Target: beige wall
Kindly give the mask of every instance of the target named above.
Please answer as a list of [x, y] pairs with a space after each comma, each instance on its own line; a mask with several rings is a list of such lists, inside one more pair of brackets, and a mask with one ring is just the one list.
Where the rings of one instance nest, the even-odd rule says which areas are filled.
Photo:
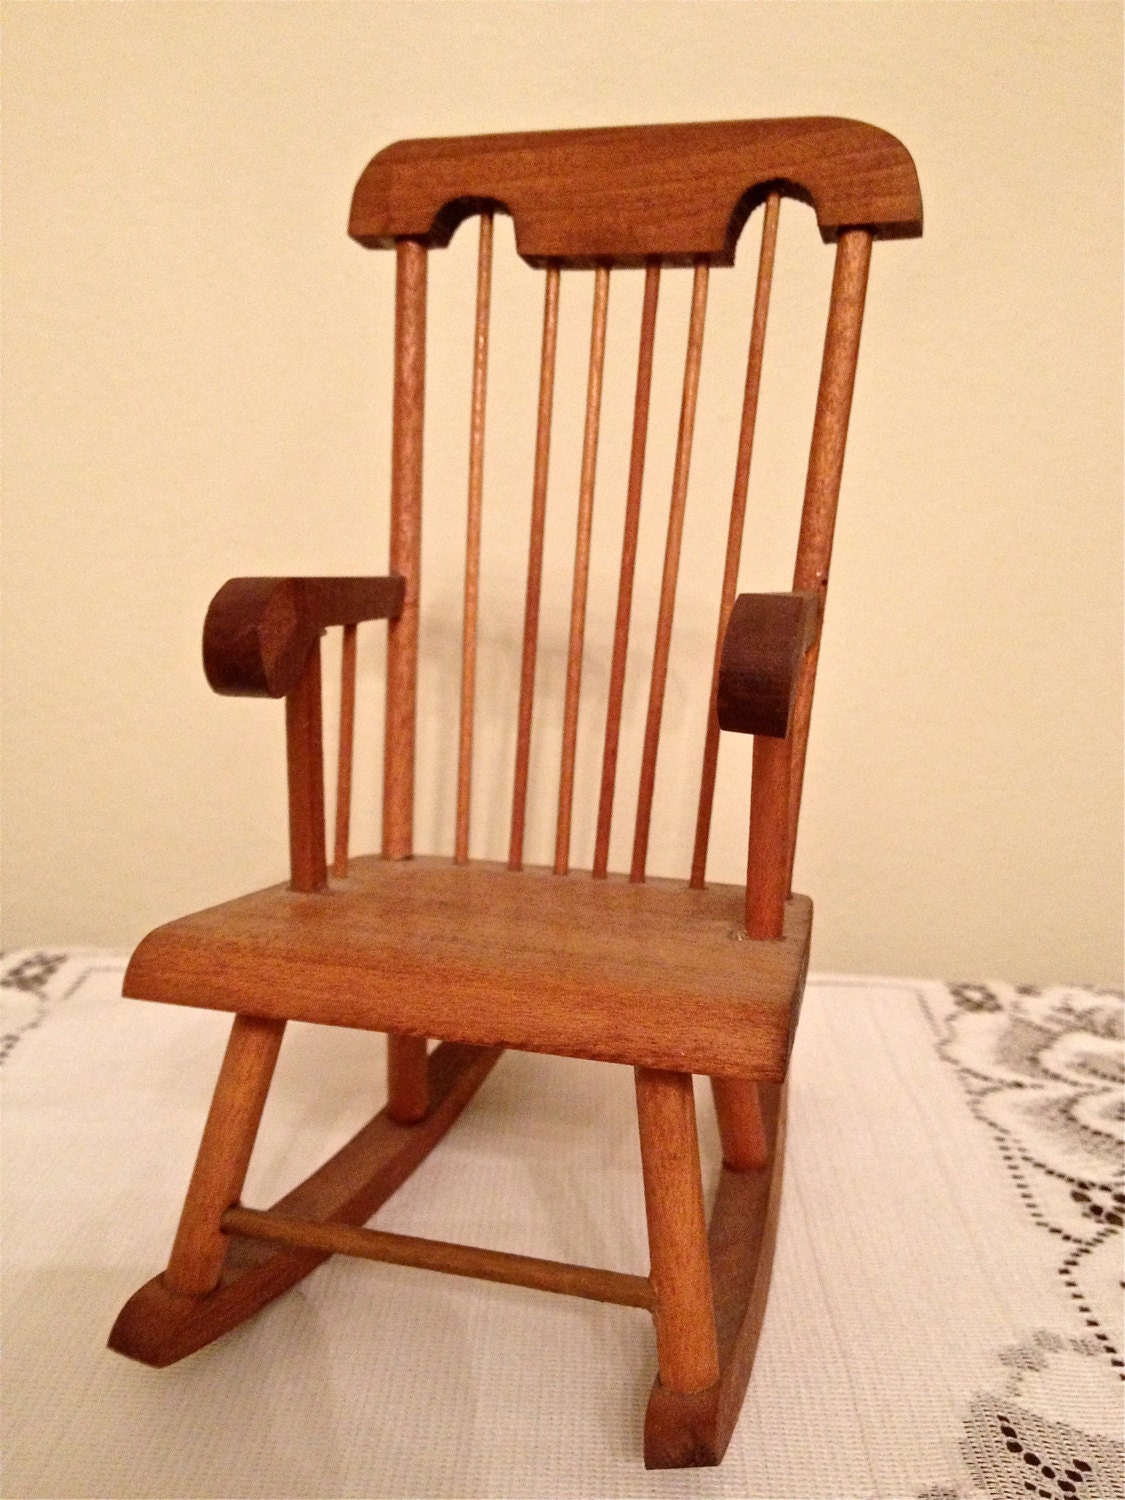
[[[369, 155], [400, 136], [813, 112], [864, 118], [896, 132], [916, 155], [926, 203], [926, 238], [876, 248], [811, 757], [798, 882], [818, 899], [818, 969], [1114, 982], [1120, 973], [1121, 21], [1117, 4], [58, 4], [30, 2], [6, 8], [5, 943], [130, 944], [152, 923], [281, 875], [285, 854], [280, 706], [212, 698], [197, 667], [199, 624], [213, 588], [232, 573], [381, 571], [386, 562], [390, 257], [362, 252], [343, 234], [351, 185]], [[702, 725], [694, 696], [706, 678], [758, 228], [754, 221], [734, 272], [715, 275], [687, 540], [700, 550], [681, 587], [651, 867], [684, 869]], [[474, 853], [504, 852], [539, 307], [532, 275], [505, 256], [495, 295], [513, 329], [496, 343], [489, 433], [483, 669], [498, 699], [480, 718]], [[426, 554], [428, 684], [422, 702], [419, 836], [433, 848], [451, 845], [451, 707], [455, 706], [470, 305], [452, 286], [474, 257], [468, 229], [433, 268]], [[786, 587], [829, 263], [803, 208], [786, 204], [743, 586]], [[551, 505], [554, 616], [544, 629], [543, 692], [561, 673], [589, 280], [568, 292]], [[602, 722], [628, 395], [606, 409], [583, 724], [596, 740]], [[683, 288], [668, 286], [658, 336], [665, 367], [646, 498], [642, 574], [658, 572], [685, 313]], [[378, 626], [364, 650], [358, 843], [377, 844]], [[745, 826], [746, 746], [726, 749], [711, 874], [737, 880]], [[544, 708], [535, 745], [543, 785], [532, 812], [532, 855], [549, 852], [558, 712]], [[640, 278], [620, 276], [612, 294], [609, 370], [629, 383]], [[643, 713], [652, 590], [640, 602], [628, 706]], [[588, 861], [592, 818], [581, 804], [574, 854]], [[628, 817], [615, 828], [615, 860], [628, 859]], [[635, 783], [636, 738], [630, 731], [623, 791]]]

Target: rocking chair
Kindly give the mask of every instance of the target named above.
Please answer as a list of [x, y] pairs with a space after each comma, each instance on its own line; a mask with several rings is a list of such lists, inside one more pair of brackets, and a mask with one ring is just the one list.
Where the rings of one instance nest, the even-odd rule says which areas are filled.
[[[234, 578], [215, 597], [204, 624], [204, 670], [216, 692], [286, 698], [291, 881], [161, 926], [142, 941], [127, 968], [126, 995], [234, 1012], [233, 1026], [168, 1265], [127, 1302], [110, 1335], [111, 1348], [157, 1367], [173, 1363], [234, 1327], [338, 1252], [649, 1309], [655, 1324], [658, 1371], [645, 1418], [644, 1460], [651, 1468], [719, 1463], [738, 1417], [765, 1309], [780, 1205], [787, 1069], [808, 958], [812, 903], [789, 889], [820, 633], [872, 241], [921, 234], [921, 204], [912, 159], [893, 136], [844, 119], [807, 118], [407, 141], [382, 150], [361, 175], [351, 208], [350, 235], [397, 256], [390, 562], [386, 578]], [[634, 1066], [651, 1273], [625, 1274], [362, 1228], [445, 1133], [507, 1047]], [[510, 840], [507, 865], [469, 859], [493, 214], [511, 214], [519, 256], [547, 273]], [[645, 879], [710, 269], [732, 265], [741, 228], [759, 206], [763, 227], [689, 881]], [[455, 849], [452, 860], [415, 856], [413, 837], [427, 261], [471, 215], [480, 221], [472, 405]], [[811, 204], [835, 265], [792, 592], [735, 597], [781, 197]], [[593, 316], [577, 521], [553, 869], [523, 868], [561, 274], [593, 274]], [[609, 279], [627, 267], [645, 273], [621, 567], [592, 870], [571, 871], [571, 825]], [[287, 1019], [387, 1032], [389, 1102], [340, 1152], [267, 1211], [243, 1206], [239, 1197]], [[608, 869], [661, 272], [676, 266], [693, 270], [686, 362], [630, 869], [626, 878]], [[357, 624], [388, 621], [382, 856], [348, 857]], [[747, 887], [704, 883], [720, 728], [754, 736]], [[319, 637], [332, 626], [343, 627], [340, 752], [334, 861], [326, 863]], [[709, 1231], [705, 1218], [692, 1083], [695, 1073], [711, 1077], [724, 1158]]]

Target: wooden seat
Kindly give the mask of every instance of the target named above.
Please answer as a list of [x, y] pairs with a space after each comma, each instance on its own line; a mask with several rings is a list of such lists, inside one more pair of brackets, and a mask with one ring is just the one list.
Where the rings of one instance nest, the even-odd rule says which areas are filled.
[[[234, 1012], [231, 1033], [168, 1266], [126, 1303], [110, 1336], [113, 1349], [156, 1366], [185, 1357], [245, 1319], [337, 1252], [647, 1308], [655, 1324], [658, 1370], [645, 1421], [645, 1463], [662, 1467], [719, 1463], [737, 1420], [765, 1311], [781, 1198], [788, 1063], [809, 953], [811, 902], [791, 891], [801, 787], [872, 240], [919, 235], [922, 209], [912, 160], [894, 137], [856, 121], [802, 118], [402, 142], [379, 153], [359, 179], [349, 229], [359, 244], [396, 253], [390, 564], [385, 576], [333, 578], [233, 578], [217, 592], [204, 623], [204, 670], [218, 693], [285, 698], [291, 881], [164, 925], [141, 942], [126, 972], [127, 995]], [[363, 1226], [449, 1129], [507, 1046], [633, 1065], [650, 1255], [649, 1274], [627, 1274], [377, 1231]], [[479, 220], [471, 389], [453, 859], [425, 856], [414, 848], [428, 259], [470, 217]], [[511, 214], [520, 259], [545, 272], [534, 455], [523, 491], [495, 495], [506, 528], [527, 526], [528, 546], [506, 863], [470, 858], [495, 214]], [[709, 690], [699, 706], [702, 752], [693, 846], [681, 881], [649, 878], [649, 849], [712, 268], [732, 266], [744, 225], [758, 209], [762, 227], [739, 425], [731, 434], [733, 480], [725, 554], [686, 570], [692, 584], [712, 578], [717, 629]], [[736, 596], [781, 200], [810, 205], [836, 255], [794, 571], [786, 592]], [[239, 1201], [263, 1106], [289, 1018], [387, 1032], [387, 1103], [345, 1147], [279, 1202], [263, 1211]], [[551, 782], [555, 853], [550, 869], [527, 866], [532, 750], [544, 576], [562, 280], [593, 277], [557, 782]], [[618, 579], [590, 870], [572, 869], [574, 806], [582, 794], [578, 742], [611, 277], [644, 274]], [[628, 870], [610, 870], [642, 506], [661, 276], [691, 274], [682, 391], [648, 685]], [[379, 619], [388, 625], [381, 855], [349, 853], [359, 624]], [[708, 885], [706, 874], [721, 729], [753, 736], [746, 886]], [[343, 630], [333, 859], [326, 857], [320, 637], [333, 626]], [[704, 1215], [692, 1074], [709, 1074], [724, 1155], [709, 1228]]]
[[147, 937], [131, 959], [125, 993], [279, 1019], [289, 1018], [608, 1060], [627, 1054], [637, 1065], [759, 1080], [784, 1078], [808, 949], [811, 903], [801, 896], [788, 902], [785, 940], [762, 945], [745, 939], [743, 888], [714, 885], [698, 891], [672, 881], [594, 883], [584, 871], [560, 878], [544, 868], [512, 873], [502, 865], [475, 863], [460, 868], [437, 858], [395, 862], [368, 857], [351, 861], [347, 878], [312, 896], [279, 885], [162, 927]]

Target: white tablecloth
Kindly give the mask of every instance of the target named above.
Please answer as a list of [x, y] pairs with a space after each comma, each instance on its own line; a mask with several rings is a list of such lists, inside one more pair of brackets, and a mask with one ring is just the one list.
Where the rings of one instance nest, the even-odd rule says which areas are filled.
[[[165, 1372], [109, 1354], [104, 1341], [120, 1303], [165, 1260], [229, 1023], [215, 1014], [121, 1000], [121, 957], [102, 952], [13, 952], [4, 961], [4, 1496], [65, 1497], [527, 1496], [984, 1497], [1104, 1500], [1122, 1494], [1122, 1006], [1120, 996], [1090, 990], [827, 977], [810, 980], [793, 1061], [789, 1155], [774, 1280], [762, 1341], [742, 1416], [722, 1468], [649, 1474], [641, 1466], [641, 1424], [654, 1361], [651, 1324], [643, 1312], [338, 1258], [223, 1340]], [[640, 1272], [647, 1268], [631, 1075], [625, 1068], [508, 1054], [446, 1140], [373, 1221], [383, 1227]], [[243, 1201], [264, 1205], [309, 1171], [380, 1103], [382, 1038], [294, 1024], [288, 1035]], [[700, 1129], [708, 1181], [718, 1164], [714, 1120], [701, 1090]]]

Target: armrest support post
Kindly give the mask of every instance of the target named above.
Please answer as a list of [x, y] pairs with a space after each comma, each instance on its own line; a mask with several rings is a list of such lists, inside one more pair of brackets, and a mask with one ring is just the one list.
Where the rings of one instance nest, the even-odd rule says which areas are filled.
[[821, 610], [820, 595], [812, 591], [772, 595], [742, 595], [735, 601], [723, 645], [716, 705], [719, 728], [753, 734], [754, 742], [745, 916], [747, 933], [751, 938], [776, 939], [782, 938], [785, 901], [789, 894], [789, 842], [793, 777], [791, 730], [802, 666], [817, 637]]
[[286, 719], [291, 889], [301, 892], [314, 892], [325, 888], [327, 881], [322, 734], [320, 645], [318, 636], [314, 641], [299, 679], [286, 698]]

